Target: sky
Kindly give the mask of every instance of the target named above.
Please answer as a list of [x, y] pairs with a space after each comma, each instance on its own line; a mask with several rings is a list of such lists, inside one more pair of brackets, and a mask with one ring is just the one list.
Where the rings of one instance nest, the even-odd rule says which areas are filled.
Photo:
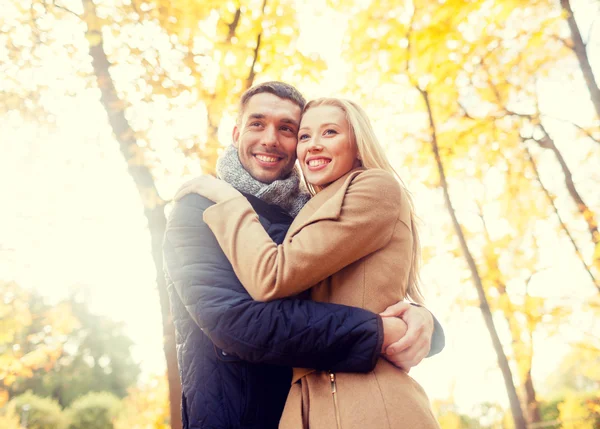
[[[5, 203], [0, 211], [0, 279], [15, 279], [23, 287], [35, 288], [51, 300], [58, 300], [75, 290], [84, 291], [94, 311], [123, 322], [135, 345], [133, 352], [145, 374], [164, 372], [160, 314], [148, 233], [140, 199], [117, 146], [106, 125], [105, 114], [94, 90], [82, 90], [74, 97], [63, 102], [55, 131], [46, 131], [28, 123], [17, 123], [10, 117], [1, 122], [0, 199]], [[459, 297], [475, 297], [474, 288], [469, 289], [453, 279], [461, 279], [462, 271], [449, 256], [441, 254], [423, 273], [427, 305], [443, 323], [447, 339], [446, 348], [442, 354], [427, 360], [411, 372], [432, 398], [444, 399], [450, 396], [467, 412], [477, 403], [488, 401], [507, 405], [503, 381], [480, 313], [477, 308], [459, 309], [454, 302]], [[343, 88], [348, 66], [340, 57], [346, 19], [338, 14], [322, 13], [322, 1], [316, 0], [299, 8], [300, 22], [310, 23], [302, 27], [299, 46], [308, 52], [317, 52], [330, 62], [323, 82], [302, 88], [309, 98], [319, 95], [335, 95]], [[552, 270], [540, 275], [531, 287], [550, 295], [556, 290], [556, 299], [565, 299], [560, 289], [566, 284], [589, 284], [566, 246], [553, 246], [547, 257]], [[438, 228], [449, 222], [439, 191], [426, 189], [413, 178], [409, 183], [421, 213], [425, 213], [424, 242], [434, 243]], [[582, 85], [565, 86], [563, 81], [547, 82], [550, 95], [546, 104], [561, 114], [568, 112], [578, 118], [590, 116], [589, 106], [578, 102], [586, 95]], [[536, 340], [539, 347], [534, 363], [535, 377], [542, 379], [554, 371], [567, 348], [567, 341], [576, 337], [576, 333], [568, 332], [550, 339], [540, 335]], [[410, 123], [412, 117], [390, 117], [384, 112], [376, 112], [378, 129], [383, 131], [391, 123]], [[167, 199], [186, 177], [172, 171], [161, 191]], [[588, 288], [567, 299], [568, 305], [578, 309], [593, 290]], [[587, 188], [586, 194], [596, 209], [600, 210], [600, 195]], [[577, 163], [582, 153], [564, 146], [571, 162]], [[576, 314], [573, 322], [587, 327], [594, 322]], [[230, 134], [226, 123], [222, 128], [221, 141], [227, 145]], [[160, 159], [169, 165], [170, 152], [158, 149]], [[569, 131], [558, 128], [562, 142], [569, 141]], [[589, 21], [587, 14], [581, 14], [582, 25]], [[457, 207], [469, 204], [457, 197]], [[189, 175], [199, 173], [192, 165]], [[392, 151], [389, 156], [403, 156]]]

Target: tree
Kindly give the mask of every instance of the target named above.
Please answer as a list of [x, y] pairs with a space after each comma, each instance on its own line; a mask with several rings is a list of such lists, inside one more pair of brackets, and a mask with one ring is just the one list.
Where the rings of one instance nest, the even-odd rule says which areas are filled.
[[[18, 72], [48, 61], [48, 47], [57, 51], [51, 58], [64, 60], [66, 81], [76, 87], [94, 86], [100, 90], [100, 101], [108, 116], [108, 122], [140, 195], [150, 234], [163, 320], [163, 334], [172, 407], [171, 418], [173, 427], [178, 427], [180, 391], [175, 349], [175, 341], [162, 265], [161, 245], [166, 222], [164, 208], [167, 202], [159, 193], [160, 182], [166, 172], [157, 161], [155, 146], [171, 143], [181, 162], [176, 171], [184, 172], [194, 160], [206, 172], [213, 171], [219, 148], [217, 136], [222, 117], [232, 114], [239, 95], [257, 79], [284, 79], [293, 83], [300, 79], [317, 77], [323, 68], [323, 63], [298, 51], [295, 45], [298, 35], [294, 0], [251, 0], [240, 2], [191, 2], [186, 0], [170, 1], [94, 2], [87, 0], [63, 3], [29, 0], [25, 3], [11, 0], [9, 17], [16, 17], [14, 25], [1, 27], [8, 41], [21, 41], [21, 28], [26, 30], [27, 42], [11, 51], [8, 77], [15, 83], [10, 92], [3, 92], [0, 98], [7, 110], [24, 109], [12, 102], [20, 97], [7, 96], [28, 89], [19, 86]], [[80, 38], [57, 42], [56, 28], [78, 27], [82, 30]], [[175, 110], [197, 115], [192, 124], [182, 124]], [[170, 127], [170, 141], [153, 137], [153, 130]], [[91, 62], [79, 56], [81, 42], [87, 42]], [[36, 119], [50, 122], [53, 112]], [[37, 97], [26, 104], [36, 106]], [[37, 94], [40, 85], [30, 89]]]
[[[545, 310], [561, 314], [562, 308], [547, 309], [541, 299], [525, 295], [511, 297], [506, 283], [520, 278], [522, 283], [536, 273], [535, 223], [547, 217], [545, 208], [551, 201], [540, 199], [537, 188], [530, 183], [527, 160], [531, 161], [522, 133], [534, 134], [540, 145], [548, 146], [549, 133], [544, 131], [539, 110], [531, 113], [532, 80], [543, 79], [546, 71], [560, 63], [569, 53], [556, 38], [561, 17], [556, 8], [543, 1], [530, 2], [524, 7], [518, 2], [454, 4], [446, 1], [443, 5], [414, 1], [401, 6], [390, 4], [352, 5], [353, 18], [346, 48], [346, 57], [349, 62], [361, 65], [352, 78], [351, 91], [367, 98], [391, 98], [390, 93], [401, 94], [399, 100], [421, 125], [410, 137], [430, 147], [434, 157], [416, 156], [427, 164], [432, 158], [457, 237], [476, 285], [485, 320], [492, 337], [509, 395], [517, 427], [524, 426], [508, 358], [494, 324], [494, 314], [503, 313], [512, 339], [512, 357], [523, 385], [523, 398], [529, 410], [528, 421], [535, 422], [540, 419], [531, 370], [533, 348], [531, 337]], [[516, 169], [518, 173], [503, 180], [503, 194], [495, 195], [495, 201], [510, 202], [502, 217], [515, 232], [498, 241], [488, 238], [487, 246], [479, 245], [486, 228], [478, 235], [473, 232], [473, 221], [462, 221], [452, 200], [452, 189], [472, 191], [488, 172]], [[580, 213], [587, 223], [593, 243], [597, 245], [595, 215], [578, 192], [562, 155], [554, 144], [553, 150], [565, 175], [565, 184]], [[503, 253], [519, 252], [520, 237], [531, 237], [525, 245], [529, 274], [511, 258], [512, 268], [502, 267], [499, 259]], [[579, 246], [570, 236], [580, 260], [596, 285], [597, 279]], [[536, 202], [522, 211], [515, 209], [515, 202], [521, 199]], [[565, 223], [561, 221], [562, 228], [570, 233]], [[411, 94], [411, 86], [420, 99]], [[397, 112], [390, 104], [387, 109]], [[491, 201], [479, 202], [490, 206]]]
[[73, 316], [69, 305], [61, 304], [51, 307], [46, 305], [41, 297], [20, 287], [16, 283], [0, 281], [0, 295], [4, 297], [0, 304], [0, 394], [0, 405], [4, 404], [9, 397], [9, 393], [14, 393], [15, 385], [19, 380], [29, 380], [37, 374], [51, 370], [62, 355], [68, 336], [78, 324]]
[[[132, 340], [123, 333], [123, 325], [105, 317], [96, 315], [90, 312], [85, 303], [73, 298], [69, 301], [61, 304], [62, 308], [71, 309], [76, 325], [70, 333], [65, 336], [64, 347], [54, 366], [36, 369], [28, 378], [18, 377], [10, 389], [11, 396], [30, 390], [41, 396], [48, 396], [55, 399], [64, 407], [70, 405], [73, 401], [89, 392], [109, 392], [121, 398], [126, 396], [128, 388], [136, 382], [140, 370], [138, 365], [133, 361], [131, 354]], [[22, 348], [26, 351], [37, 349], [37, 344], [25, 344]], [[51, 310], [51, 306], [44, 306], [42, 312]]]
[[114, 429], [114, 421], [118, 416], [122, 409], [121, 400], [109, 392], [93, 392], [80, 397], [74, 401], [68, 409], [69, 423], [68, 429]]
[[115, 429], [130, 429], [134, 428], [165, 429], [169, 429], [169, 414], [168, 391], [167, 381], [165, 377], [153, 377], [148, 381], [140, 385], [130, 389], [128, 395], [123, 401], [123, 407], [124, 411], [119, 416], [115, 422]]
[[29, 392], [10, 400], [8, 407], [10, 412], [16, 414], [20, 419], [21, 427], [33, 429], [66, 429], [67, 420], [60, 406], [56, 401], [49, 398], [40, 397]]
[[571, 38], [572, 48], [577, 58], [586, 84], [590, 94], [591, 100], [596, 112], [597, 117], [600, 118], [600, 90], [592, 68], [589, 59], [586, 46], [581, 35], [581, 33], [574, 16], [570, 0], [561, 0], [560, 3], [565, 15], [571, 34]]
[[[303, 56], [289, 46], [295, 37], [295, 27], [287, 25], [279, 29], [274, 26], [293, 15], [292, 2], [281, 1], [272, 5], [263, 0], [258, 16], [254, 12], [257, 6], [252, 2], [246, 5], [232, 3], [210, 2], [198, 6], [185, 2], [154, 2], [147, 13], [141, 13], [142, 7], [132, 2], [133, 13], [143, 22], [158, 23], [182, 56], [184, 71], [192, 76], [191, 85], [171, 83], [176, 94], [178, 90], [191, 91], [207, 108], [207, 142], [200, 152], [204, 172], [213, 172], [219, 145], [217, 139], [221, 117], [237, 100], [242, 91], [251, 86], [257, 74], [270, 66], [276, 70], [269, 70], [275, 78], [283, 73], [287, 58], [294, 58], [294, 67], [311, 66], [307, 70], [317, 70], [318, 64], [303, 64]], [[165, 203], [159, 196], [151, 167], [137, 157], [140, 147], [136, 134], [126, 116], [127, 101], [120, 95], [110, 71], [112, 64], [106, 53], [103, 31], [107, 29], [93, 1], [85, 0], [83, 18], [87, 27], [86, 33], [96, 82], [101, 92], [101, 101], [107, 113], [113, 133], [128, 164], [130, 173], [142, 197], [152, 239], [152, 246], [163, 318], [165, 345], [172, 408], [171, 419], [173, 427], [179, 427], [179, 402], [180, 392], [174, 343], [174, 332], [170, 318], [166, 286], [163, 274], [161, 245], [166, 225], [164, 210]], [[153, 73], [151, 81], [157, 80], [165, 88], [168, 76]], [[216, 32], [216, 38], [204, 35], [211, 32], [205, 26]], [[150, 99], [161, 95], [150, 92]], [[206, 43], [212, 48], [199, 48]], [[193, 144], [189, 149], [200, 149]], [[171, 75], [170, 82], [176, 81]], [[160, 67], [152, 67], [154, 72]]]
[[559, 417], [562, 423], [562, 428], [567, 429], [592, 429], [596, 428], [593, 416], [591, 416], [584, 402], [580, 396], [569, 392], [561, 404], [558, 405]]
[[[363, 8], [355, 17], [350, 31], [353, 36], [347, 50], [354, 62], [363, 64], [365, 74], [380, 85], [402, 82], [416, 90], [420, 97], [425, 115], [425, 129], [419, 138], [430, 147], [446, 206], [477, 291], [480, 307], [493, 344], [504, 380], [516, 429], [526, 428], [525, 419], [514, 383], [512, 372], [497, 331], [480, 272], [452, 203], [446, 169], [444, 154], [466, 153], [472, 140], [462, 141], [460, 146], [456, 145], [456, 139], [448, 138], [445, 134], [456, 134], [456, 128], [462, 129], [456, 120], [459, 96], [457, 83], [463, 63], [474, 48], [469, 40], [476, 40], [485, 29], [488, 20], [501, 20], [512, 10], [510, 6], [502, 5], [492, 12], [477, 2], [466, 5], [462, 2], [449, 1], [441, 5], [415, 1], [405, 6], [374, 4]], [[457, 23], [465, 23], [467, 15], [474, 24], [468, 29], [472, 34], [467, 40]], [[362, 86], [366, 80], [356, 76], [356, 86]], [[436, 124], [445, 124], [443, 130]], [[454, 125], [454, 129], [447, 126], [450, 122]], [[397, 49], [401, 45], [406, 49]]]
[[[563, 154], [544, 125], [551, 120], [541, 113], [537, 81], [556, 65], [556, 56], [537, 55], [540, 46], [545, 46], [548, 51], [561, 53], [562, 45], [555, 40], [547, 27], [541, 25], [539, 29], [528, 35], [518, 54], [518, 62], [512, 63], [513, 58], [505, 58], [497, 49], [491, 50], [484, 46], [482, 50], [473, 52], [480, 57], [479, 66], [469, 73], [469, 79], [473, 87], [472, 97], [478, 94], [481, 102], [486, 103], [488, 112], [487, 117], [470, 113], [468, 108], [461, 104], [464, 114], [469, 118], [475, 120], [490, 120], [497, 129], [506, 129], [506, 118], [515, 118], [509, 123], [507, 132], [512, 133], [514, 139], [518, 135], [524, 144], [525, 158], [529, 160], [538, 182], [551, 204], [564, 232], [569, 238], [579, 259], [596, 288], [600, 292], [600, 279], [596, 273], [600, 273], [600, 234], [598, 230], [597, 215], [591, 206], [585, 202], [575, 183], [574, 176]], [[588, 264], [580, 246], [574, 238], [570, 229], [562, 219], [551, 192], [545, 186], [539, 174], [536, 162], [526, 143], [534, 142], [541, 148], [553, 153], [563, 175], [565, 187], [577, 211], [586, 223], [594, 249], [592, 253], [592, 263]], [[504, 73], [511, 73], [512, 77], [509, 88], [503, 85], [499, 77]], [[476, 104], [471, 102], [474, 108], [478, 108]], [[528, 59], [523, 61], [522, 56]]]

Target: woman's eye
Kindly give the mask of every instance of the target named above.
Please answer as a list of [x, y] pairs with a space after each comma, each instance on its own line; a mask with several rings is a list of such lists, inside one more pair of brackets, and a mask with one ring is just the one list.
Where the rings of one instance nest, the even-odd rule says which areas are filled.
[[324, 134], [326, 135], [330, 135], [337, 134], [337, 131], [336, 131], [332, 129], [328, 129], [326, 130], [325, 130]]
[[299, 141], [305, 140], [306, 139], [310, 137], [306, 134], [303, 134], [299, 136]]

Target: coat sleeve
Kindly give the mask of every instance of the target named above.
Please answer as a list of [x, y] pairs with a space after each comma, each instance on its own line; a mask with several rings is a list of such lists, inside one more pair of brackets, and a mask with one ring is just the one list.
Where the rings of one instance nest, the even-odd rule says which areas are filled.
[[[444, 349], [445, 345], [445, 334], [442, 326], [434, 314], [430, 312], [432, 316], [434, 325], [429, 354], [425, 357], [431, 357], [439, 353]], [[422, 307], [421, 305], [414, 303], [410, 304], [417, 307]]]
[[188, 195], [175, 204], [169, 218], [163, 247], [166, 273], [171, 287], [175, 288], [189, 314], [215, 345], [228, 353], [250, 362], [351, 372], [366, 372], [373, 369], [382, 346], [383, 330], [381, 318], [371, 312], [357, 308], [298, 299], [282, 299], [267, 303], [252, 300], [235, 275], [231, 265], [222, 251], [213, 234], [203, 220], [203, 212], [212, 202], [197, 195]]
[[431, 346], [430, 351], [427, 357], [431, 357], [439, 353], [444, 349], [445, 345], [445, 334], [442, 326], [436, 317], [432, 314], [434, 322], [434, 329], [431, 342]]
[[204, 219], [215, 235], [240, 280], [255, 300], [266, 301], [295, 295], [306, 290], [350, 264], [383, 247], [390, 241], [399, 216], [402, 193], [400, 186], [391, 175], [383, 171], [367, 170], [354, 178], [348, 187], [342, 203], [341, 215], [334, 219], [323, 219], [306, 226], [293, 236], [288, 236], [280, 246], [274, 243], [262, 227], [254, 210], [245, 198], [239, 197], [212, 206], [204, 213]]

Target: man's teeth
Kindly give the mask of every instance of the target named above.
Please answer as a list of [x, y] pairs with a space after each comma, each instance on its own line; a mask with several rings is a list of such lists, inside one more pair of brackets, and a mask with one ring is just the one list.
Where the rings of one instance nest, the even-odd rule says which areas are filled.
[[256, 155], [256, 159], [257, 158], [262, 161], [267, 162], [276, 162], [280, 159], [279, 158], [266, 156], [262, 155]]
[[313, 159], [315, 160], [310, 160], [308, 163], [309, 166], [314, 167], [324, 165], [330, 162], [330, 160], [324, 159]]

